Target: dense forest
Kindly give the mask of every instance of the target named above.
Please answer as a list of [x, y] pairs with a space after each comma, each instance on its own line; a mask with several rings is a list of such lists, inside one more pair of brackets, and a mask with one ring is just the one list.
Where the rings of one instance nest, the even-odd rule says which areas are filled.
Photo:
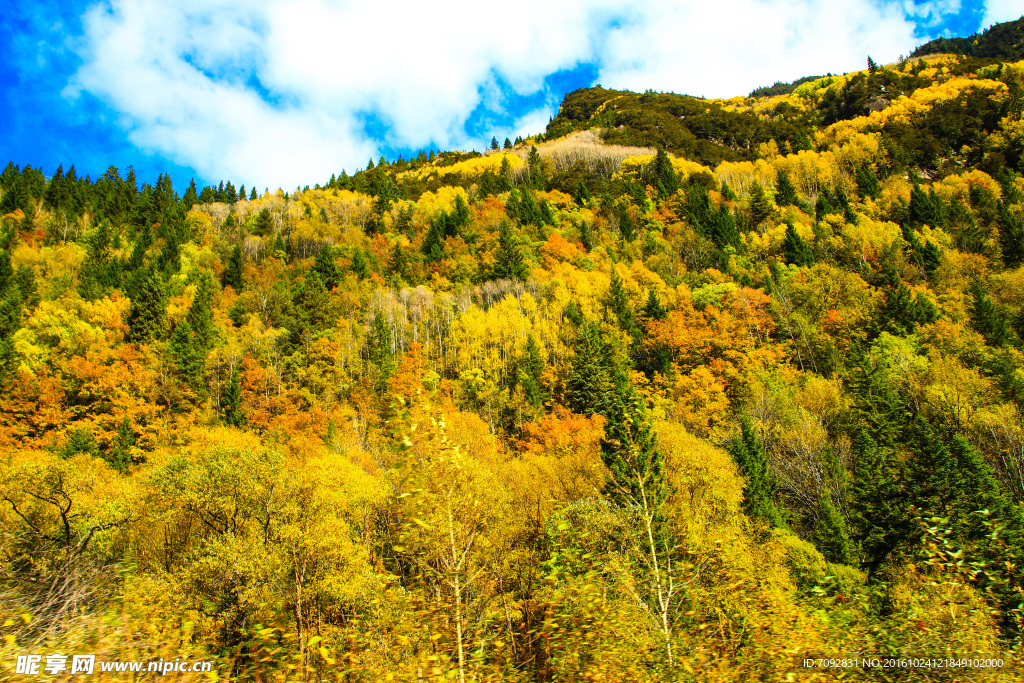
[[[13, 680], [16, 656], [36, 652], [94, 653], [103, 660], [212, 660], [218, 681], [1017, 681], [1024, 662], [1024, 63], [966, 49], [802, 81], [775, 91], [723, 100], [591, 88], [570, 93], [544, 134], [493, 142], [485, 153], [423, 152], [412, 159], [380, 160], [311, 188], [259, 192], [232, 184], [176, 190], [166, 174], [148, 184], [113, 166], [95, 180], [62, 166], [51, 173], [11, 162], [0, 177], [0, 668]], [[962, 662], [946, 668], [861, 666], [861, 659], [886, 656]], [[839, 668], [807, 668], [814, 658], [857, 660]]]

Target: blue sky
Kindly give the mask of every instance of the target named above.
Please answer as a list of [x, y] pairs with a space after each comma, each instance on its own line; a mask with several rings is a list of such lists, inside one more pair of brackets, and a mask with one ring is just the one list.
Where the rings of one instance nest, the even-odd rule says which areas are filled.
[[867, 55], [886, 63], [932, 37], [964, 35], [1022, 14], [1018, 0], [896, 0], [723, 0], [713, 5], [692, 0], [561, 0], [523, 0], [505, 5], [453, 0], [382, 3], [338, 0], [183, 0], [105, 0], [98, 2], [46, 0], [13, 4], [0, 18], [0, 42], [9, 47], [0, 54], [0, 160], [41, 167], [48, 176], [60, 163], [96, 177], [110, 165], [133, 166], [142, 181], [167, 171], [180, 191], [193, 176], [200, 185], [225, 179], [251, 187], [290, 188], [325, 181], [332, 173], [364, 167], [369, 158], [406, 156], [420, 149], [481, 148], [491, 139], [541, 132], [565, 92], [599, 83], [606, 87], [679, 92], [715, 97], [743, 94], [760, 85], [830, 71], [835, 73], [862, 68]]

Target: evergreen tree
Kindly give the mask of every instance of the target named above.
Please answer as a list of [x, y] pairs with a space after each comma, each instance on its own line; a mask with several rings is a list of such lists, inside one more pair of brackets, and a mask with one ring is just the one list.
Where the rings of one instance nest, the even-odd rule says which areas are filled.
[[389, 377], [394, 370], [395, 362], [392, 346], [392, 334], [391, 329], [383, 312], [378, 309], [367, 333], [366, 344], [366, 352], [368, 361], [378, 368], [383, 379]]
[[852, 440], [853, 452], [851, 510], [850, 520], [853, 527], [853, 538], [859, 545], [863, 555], [862, 563], [873, 575], [892, 552], [907, 539], [911, 532], [907, 517], [907, 503], [900, 463], [893, 450], [878, 445], [863, 427], [856, 429]]
[[758, 226], [771, 215], [772, 211], [771, 201], [758, 181], [753, 181], [748, 198], [751, 217], [751, 225]]
[[885, 271], [885, 301], [880, 312], [880, 328], [893, 334], [900, 335], [912, 333], [918, 325], [930, 323], [937, 319], [938, 313], [933, 303], [924, 295], [913, 295], [908, 286], [902, 281], [894, 267], [887, 262], [884, 267]]
[[757, 434], [750, 418], [744, 416], [741, 423], [741, 432], [730, 441], [727, 448], [737, 463], [746, 480], [744, 488], [744, 507], [749, 515], [766, 519], [774, 526], [785, 527], [784, 518], [776, 502], [778, 484], [770, 462], [769, 456]]
[[664, 198], [675, 194], [679, 187], [679, 179], [669, 158], [663, 146], [659, 146], [655, 159], [653, 163], [652, 172], [655, 187], [658, 191], [660, 197]]
[[653, 320], [660, 321], [666, 319], [669, 310], [662, 305], [654, 289], [650, 289], [648, 294], [648, 298], [642, 312], [643, 317], [649, 320]]
[[437, 263], [443, 259], [444, 243], [448, 215], [443, 210], [440, 215], [431, 221], [431, 225], [427, 232], [421, 248], [423, 254], [428, 262]]
[[528, 178], [527, 183], [529, 187], [540, 190], [546, 190], [548, 181], [544, 170], [542, 160], [536, 146], [532, 146], [527, 158]]
[[187, 211], [192, 208], [195, 204], [199, 203], [199, 197], [197, 193], [197, 188], [193, 177], [186, 191], [181, 200], [181, 205], [184, 210]]
[[640, 331], [638, 326], [623, 283], [612, 267], [609, 291], [604, 302], [607, 310], [611, 312], [620, 328], [635, 340], [639, 337]]
[[544, 368], [544, 364], [541, 358], [538, 345], [533, 335], [529, 335], [524, 355], [518, 360], [517, 379], [519, 385], [523, 390], [527, 402], [534, 407], [540, 407], [547, 398], [541, 382], [541, 377]]
[[220, 415], [222, 422], [226, 425], [238, 428], [242, 427], [245, 423], [245, 418], [242, 407], [243, 398], [240, 385], [238, 367], [233, 369], [230, 380], [221, 397], [220, 408]]
[[513, 186], [513, 179], [510, 158], [508, 154], [503, 154], [498, 179], [498, 192], [503, 192], [511, 190]]
[[222, 274], [222, 284], [225, 286], [230, 286], [234, 288], [237, 293], [243, 289], [243, 258], [241, 246], [236, 244], [232, 250], [227, 265]]
[[200, 271], [197, 278], [195, 294], [186, 315], [186, 319], [195, 337], [197, 346], [204, 354], [212, 347], [215, 340], [215, 329], [213, 319], [213, 287], [211, 278], [206, 271]]
[[796, 189], [786, 172], [780, 169], [777, 174], [776, 192], [775, 201], [778, 206], [800, 206], [800, 201]]
[[515, 240], [510, 224], [503, 220], [500, 227], [499, 240], [493, 272], [494, 278], [501, 279], [524, 280], [529, 276], [529, 270]]
[[197, 388], [202, 384], [205, 367], [205, 355], [193, 333], [191, 326], [186, 318], [176, 325], [172, 334], [168, 347], [172, 358], [179, 371], [182, 381], [191, 387]]
[[573, 195], [577, 203], [582, 206], [587, 206], [591, 203], [592, 199], [590, 192], [586, 185], [580, 180]]
[[255, 187], [253, 187], [251, 191], [249, 199], [250, 199], [250, 201], [256, 200], [258, 197], [257, 192]]
[[356, 249], [353, 255], [350, 268], [357, 276], [361, 280], [366, 279], [370, 273], [365, 256], [362, 250]]
[[[21, 326], [23, 307], [23, 302], [20, 290], [13, 286], [0, 287], [0, 383], [12, 375], [18, 364], [18, 358], [13, 341], [14, 335]], [[6, 252], [0, 251], [0, 256], [6, 256]]]
[[911, 191], [911, 198], [909, 208], [909, 221], [915, 225], [928, 225], [932, 227], [943, 227], [945, 223], [945, 209], [944, 204], [933, 188], [927, 194], [920, 186], [915, 184]]
[[111, 444], [109, 451], [104, 454], [104, 458], [111, 467], [122, 474], [128, 474], [130, 465], [133, 461], [132, 449], [136, 446], [137, 439], [129, 418], [125, 417], [120, 424]]
[[266, 236], [271, 234], [274, 229], [274, 221], [271, 212], [268, 208], [262, 208], [253, 221], [252, 233], [258, 236]]
[[[581, 315], [582, 322], [573, 345], [573, 354], [567, 386], [569, 393], [569, 404], [573, 411], [589, 417], [595, 413], [606, 415], [609, 410], [612, 390], [612, 374], [614, 363], [611, 349], [601, 337], [599, 330], [593, 323], [583, 320]], [[566, 315], [570, 313], [567, 308]]]
[[330, 295], [317, 271], [314, 269], [306, 272], [305, 281], [298, 286], [293, 299], [300, 325], [301, 331], [308, 331], [315, 335], [326, 329], [331, 321], [330, 300]]
[[329, 290], [336, 288], [340, 283], [342, 276], [341, 270], [336, 264], [334, 256], [334, 250], [326, 244], [322, 246], [315, 259], [313, 270], [317, 272], [325, 287]]
[[131, 303], [127, 320], [129, 330], [128, 339], [135, 344], [146, 343], [161, 334], [164, 322], [167, 295], [165, 286], [151, 266], [137, 274], [133, 289]]
[[878, 179], [872, 172], [868, 166], [859, 166], [856, 171], [856, 181], [858, 189], [862, 197], [868, 198], [868, 197], [877, 199], [881, 193], [881, 186]]
[[812, 266], [814, 263], [814, 258], [812, 250], [805, 240], [799, 235], [793, 225], [788, 223], [783, 245], [783, 249], [787, 263], [792, 263], [798, 266]]
[[503, 148], [505, 150], [511, 150], [513, 145], [510, 139], [506, 137], [504, 141]]
[[1007, 267], [1014, 268], [1024, 263], [1024, 225], [1021, 220], [1011, 213], [1006, 204], [1001, 201], [997, 204], [998, 212], [999, 239], [1004, 263]]
[[398, 242], [396, 242], [389, 257], [388, 266], [388, 271], [396, 285], [399, 283], [408, 283], [411, 278], [407, 257], [401, 248]]
[[976, 280], [971, 283], [969, 291], [972, 297], [972, 303], [970, 312], [972, 326], [985, 337], [987, 343], [994, 347], [999, 347], [1006, 343], [1009, 333], [1009, 329], [1006, 317], [1000, 313], [996, 305], [986, 294], [980, 283]]
[[89, 249], [79, 275], [78, 291], [81, 297], [88, 300], [94, 300], [99, 299], [109, 294], [120, 285], [122, 264], [119, 259], [112, 258], [108, 222], [103, 220], [89, 241]]
[[239, 295], [235, 300], [228, 312], [228, 316], [235, 327], [242, 327], [249, 319], [250, 313], [243, 298]]
[[492, 139], [490, 145], [490, 149], [493, 151], [497, 151], [499, 148], [499, 144], [497, 138], [492, 136]]

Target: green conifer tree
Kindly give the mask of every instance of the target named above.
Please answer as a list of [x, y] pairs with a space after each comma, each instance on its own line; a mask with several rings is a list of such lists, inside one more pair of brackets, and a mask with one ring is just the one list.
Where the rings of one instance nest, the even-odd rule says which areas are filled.
[[200, 271], [196, 277], [196, 290], [186, 315], [186, 318], [195, 337], [197, 346], [204, 354], [212, 347], [215, 340], [216, 331], [213, 320], [213, 285], [210, 276], [207, 271]]
[[1004, 264], [1010, 268], [1014, 268], [1024, 263], [1024, 224], [1012, 213], [1004, 202], [1000, 201], [997, 206], [998, 214], [999, 240]]
[[241, 246], [236, 244], [233, 248], [229, 257], [227, 265], [222, 274], [222, 284], [225, 286], [230, 286], [234, 288], [237, 293], [243, 289], [243, 258]]
[[544, 368], [544, 363], [540, 355], [539, 348], [534, 336], [530, 335], [527, 340], [526, 348], [522, 357], [518, 360], [517, 374], [516, 378], [519, 385], [523, 390], [527, 402], [534, 407], [540, 407], [547, 398], [541, 379]]
[[168, 349], [184, 383], [196, 390], [202, 385], [205, 368], [205, 354], [201, 349], [187, 318], [176, 325], [171, 336]]
[[741, 432], [730, 441], [727, 448], [737, 463], [746, 480], [744, 488], [744, 505], [748, 514], [765, 519], [775, 526], [784, 527], [785, 521], [776, 501], [778, 486], [776, 477], [771, 465], [769, 456], [757, 434], [752, 421], [749, 417], [744, 416], [741, 423]]
[[220, 403], [220, 419], [226, 425], [239, 428], [245, 425], [245, 416], [243, 410], [243, 397], [240, 384], [238, 367], [235, 367], [232, 372], [228, 386], [224, 389]]
[[751, 216], [751, 225], [758, 226], [772, 214], [772, 206], [770, 200], [759, 182], [754, 181], [750, 190], [748, 199]]
[[350, 268], [357, 276], [361, 280], [366, 279], [370, 273], [368, 265], [364, 254], [361, 249], [356, 249], [353, 254]]
[[394, 284], [398, 286], [403, 283], [409, 283], [411, 278], [410, 268], [407, 256], [401, 248], [400, 244], [396, 242], [389, 257], [388, 266], [388, 271]]
[[318, 274], [324, 285], [328, 290], [332, 290], [340, 284], [342, 276], [341, 270], [336, 264], [334, 256], [334, 251], [330, 246], [325, 244], [316, 255], [313, 268]]
[[151, 266], [139, 272], [135, 284], [127, 321], [129, 332], [128, 337], [130, 341], [137, 344], [146, 343], [161, 335], [163, 328], [166, 304], [166, 287]]
[[495, 256], [495, 262], [493, 272], [493, 277], [499, 279], [525, 280], [529, 274], [529, 270], [513, 234], [511, 226], [508, 222], [503, 220], [500, 227], [498, 247]]
[[798, 266], [811, 266], [815, 263], [812, 249], [802, 237], [797, 232], [793, 225], [788, 223], [783, 245], [783, 249], [787, 263], [792, 263]]
[[377, 310], [367, 333], [366, 344], [367, 360], [379, 370], [381, 377], [385, 379], [390, 376], [394, 369], [395, 361], [392, 344], [392, 331], [382, 310]]
[[663, 146], [659, 146], [655, 159], [652, 165], [652, 173], [655, 187], [658, 191], [660, 197], [664, 198], [675, 194], [679, 187], [679, 178]]
[[797, 206], [801, 203], [795, 187], [792, 183], [787, 173], [780, 169], [777, 174], [776, 190], [775, 201], [778, 206]]

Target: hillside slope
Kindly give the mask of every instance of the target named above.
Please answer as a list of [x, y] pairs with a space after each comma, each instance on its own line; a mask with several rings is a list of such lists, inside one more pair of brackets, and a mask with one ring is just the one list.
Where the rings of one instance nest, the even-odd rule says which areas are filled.
[[[219, 681], [1018, 681], [1024, 662], [1024, 64], [947, 54], [808, 81], [780, 95], [715, 100], [594, 88], [570, 93], [545, 133], [483, 154], [448, 151], [374, 163], [311, 188], [260, 193], [227, 183], [177, 192], [166, 175], [146, 184], [113, 167], [97, 179], [9, 164], [0, 176], [0, 594], [0, 669], [13, 681], [19, 655], [92, 652], [102, 661], [210, 661]], [[909, 665], [900, 658], [956, 663], [943, 668]], [[177, 681], [210, 680], [208, 674], [180, 672]]]

